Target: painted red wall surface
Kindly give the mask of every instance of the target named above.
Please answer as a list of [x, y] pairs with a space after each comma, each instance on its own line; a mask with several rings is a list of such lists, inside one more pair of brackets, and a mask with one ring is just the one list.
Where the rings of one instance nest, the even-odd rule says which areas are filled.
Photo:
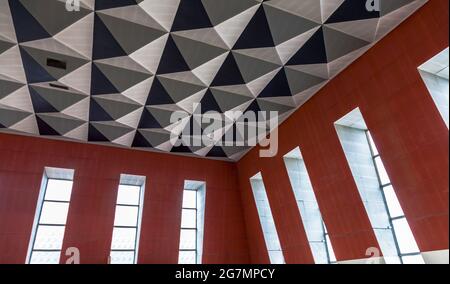
[[[25, 263], [44, 166], [75, 169], [74, 182], [63, 248], [63, 252], [69, 247], [76, 247], [80, 249], [82, 263], [107, 263], [111, 244], [116, 198], [121, 173], [147, 176], [138, 263], [177, 263], [181, 220], [182, 195], [184, 180], [197, 180], [206, 182], [206, 200], [203, 263], [248, 263], [249, 259], [246, 236], [235, 164], [231, 163], [109, 147], [4, 134], [0, 135], [0, 263]], [[60, 262], [66, 262], [64, 254]]]
[[251, 259], [255, 263], [265, 263], [269, 261], [258, 217], [248, 179], [261, 170], [284, 255], [287, 263], [309, 263], [313, 261], [282, 157], [296, 147], [300, 146], [338, 261], [365, 258], [366, 249], [378, 245], [335, 130], [334, 122], [355, 108], [359, 107], [371, 132], [421, 251], [448, 249], [449, 235], [449, 148], [449, 132], [417, 70], [420, 65], [448, 47], [448, 24], [449, 2], [445, 0], [430, 0], [428, 3], [333, 80], [279, 127], [279, 154], [273, 158], [259, 158], [259, 149], [255, 148], [237, 164], [244, 208]]

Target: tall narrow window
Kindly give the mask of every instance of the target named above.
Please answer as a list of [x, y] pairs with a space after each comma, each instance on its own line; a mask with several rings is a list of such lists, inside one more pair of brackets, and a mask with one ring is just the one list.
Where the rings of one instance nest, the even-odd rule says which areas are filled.
[[325, 241], [327, 248], [329, 262], [330, 264], [334, 264], [338, 262], [337, 261], [334, 251], [332, 247], [330, 238], [327, 230], [324, 224], [325, 236]]
[[30, 242], [30, 247], [27, 259], [27, 263], [34, 264], [58, 264], [60, 260], [62, 246], [64, 237], [65, 229], [72, 189], [74, 170], [51, 168], [45, 168], [36, 213], [32, 234]]
[[318, 203], [301, 153], [300, 149], [298, 147], [283, 157], [285, 162], [285, 163], [300, 213], [314, 259], [316, 264], [336, 263], [336, 261], [329, 237], [324, 223], [322, 217]]
[[183, 192], [182, 212], [179, 253], [179, 264], [200, 264], [202, 259], [203, 234], [205, 207], [205, 188], [206, 186], [204, 182], [192, 181], [186, 181]]
[[430, 94], [444, 121], [448, 129], [449, 125], [449, 48], [447, 48], [426, 62], [418, 68], [420, 74], [424, 82], [428, 89]]
[[257, 173], [254, 177], [250, 178], [250, 183], [252, 188], [253, 194], [255, 200], [260, 221], [264, 237], [270, 260], [271, 264], [284, 264], [285, 262], [283, 253], [276, 229], [269, 202], [266, 192], [261, 173]]
[[336, 129], [348, 162], [371, 223], [379, 244], [386, 263], [424, 263], [416, 243], [400, 205], [382, 161], [377, 149], [374, 143], [359, 109], [357, 108], [335, 123]]
[[114, 223], [111, 247], [110, 260], [110, 264], [133, 264], [137, 262], [138, 249], [143, 202], [145, 187], [145, 177], [122, 174], [118, 191]]
[[419, 249], [398, 199], [382, 161], [375, 144], [369, 131], [366, 129], [366, 134], [367, 140], [370, 146], [372, 156], [383, 195], [387, 208], [388, 213], [395, 235], [397, 243], [398, 254], [401, 258], [401, 262], [407, 264], [423, 264], [424, 262]]

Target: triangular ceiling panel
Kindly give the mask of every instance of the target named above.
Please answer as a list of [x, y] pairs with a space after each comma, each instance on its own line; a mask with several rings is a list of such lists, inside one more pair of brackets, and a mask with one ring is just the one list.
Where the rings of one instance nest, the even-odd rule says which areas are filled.
[[[65, 138], [73, 140], [225, 160], [239, 160], [252, 146], [233, 143], [243, 139], [235, 125], [250, 125], [258, 122], [238, 122], [244, 112], [278, 112], [280, 123], [313, 96], [335, 76], [424, 4], [428, 0], [380, 0], [380, 11], [370, 11], [363, 0], [89, 0], [80, 0], [80, 9], [66, 9], [66, 0], [0, 0], [0, 131]], [[197, 145], [172, 144], [183, 134], [182, 140], [202, 142], [203, 135], [196, 133], [183, 133], [196, 125], [203, 131], [209, 126], [208, 121], [196, 121], [207, 113], [209, 119], [214, 117], [211, 111], [216, 112], [221, 124], [206, 140], [212, 143]], [[262, 136], [267, 133], [268, 117], [260, 117]], [[235, 141], [227, 141], [229, 145], [223, 145], [226, 134], [234, 134]]]

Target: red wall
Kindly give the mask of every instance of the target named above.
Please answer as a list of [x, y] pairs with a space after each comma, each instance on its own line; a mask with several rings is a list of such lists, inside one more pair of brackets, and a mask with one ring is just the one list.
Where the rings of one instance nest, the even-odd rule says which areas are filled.
[[[76, 247], [80, 249], [82, 263], [107, 263], [111, 244], [116, 199], [120, 174], [124, 173], [147, 176], [138, 263], [177, 263], [181, 218], [182, 195], [184, 180], [198, 180], [206, 182], [206, 200], [203, 263], [249, 263], [246, 235], [235, 164], [231, 163], [109, 147], [4, 134], [0, 135], [0, 263], [25, 263], [44, 166], [75, 169], [74, 182], [63, 248], [63, 252], [69, 247]], [[60, 261], [65, 262], [64, 255]]]
[[418, 66], [448, 47], [448, 20], [449, 0], [430, 0], [427, 4], [332, 81], [288, 119], [279, 129], [280, 152], [275, 158], [260, 158], [256, 147], [237, 164], [244, 208], [251, 259], [253, 263], [265, 263], [269, 261], [256, 209], [248, 179], [258, 172], [262, 173], [283, 251], [287, 263], [309, 263], [313, 261], [282, 157], [296, 147], [300, 146], [338, 261], [365, 258], [366, 248], [378, 245], [335, 130], [334, 122], [355, 108], [359, 107], [371, 132], [421, 251], [448, 249], [449, 233], [449, 194], [449, 133], [417, 70]]

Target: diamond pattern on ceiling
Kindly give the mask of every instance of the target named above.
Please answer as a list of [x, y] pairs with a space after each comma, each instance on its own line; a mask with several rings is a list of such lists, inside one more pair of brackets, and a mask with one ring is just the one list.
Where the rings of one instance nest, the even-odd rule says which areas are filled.
[[[66, 0], [0, 0], [0, 131], [66, 139], [214, 158], [237, 160], [248, 151], [250, 147], [218, 146], [221, 137], [211, 137], [214, 146], [202, 147], [174, 146], [169, 142], [171, 131], [182, 132], [184, 128], [193, 125], [194, 104], [201, 103], [202, 112], [213, 110], [222, 113], [232, 110], [278, 111], [283, 121], [335, 76], [426, 2], [426, 0], [380, 0], [380, 12], [368, 12], [363, 0], [116, 0], [80, 0], [80, 11], [70, 12], [65, 9]], [[170, 123], [170, 114], [182, 109], [191, 115], [175, 125]], [[237, 130], [235, 120], [224, 117], [224, 133]]]

